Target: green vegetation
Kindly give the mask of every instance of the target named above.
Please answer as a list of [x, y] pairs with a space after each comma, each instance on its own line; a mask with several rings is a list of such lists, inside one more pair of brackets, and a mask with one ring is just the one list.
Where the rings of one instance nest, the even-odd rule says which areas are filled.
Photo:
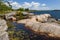
[[19, 11], [24, 11], [28, 12], [30, 10], [28, 8], [24, 9], [25, 8], [20, 8], [16, 10]]
[[18, 31], [14, 28], [17, 28], [9, 21], [7, 21], [8, 28], [7, 32], [8, 30], [9, 38], [11, 40], [30, 40], [29, 37], [28, 32], [27, 34], [24, 30], [20, 29]]
[[29, 9], [27, 8], [24, 10], [27, 12], [29, 12]]
[[24, 11], [24, 8], [20, 8], [18, 9], [16, 10], [18, 11]]
[[19, 20], [24, 19], [28, 17], [28, 15], [23, 15], [22, 11], [23, 12], [29, 12], [29, 9], [28, 8], [24, 9], [25, 8], [20, 8], [16, 10], [16, 15], [13, 17], [16, 17], [18, 21]]
[[26, 34], [25, 31], [21, 30], [17, 31], [9, 31], [9, 36], [10, 40], [29, 40], [29, 36], [27, 32]]
[[18, 20], [24, 19], [28, 18], [28, 15], [23, 15], [23, 12], [22, 14], [23, 11], [16, 11], [16, 15], [13, 16]]
[[15, 27], [12, 23], [12, 22], [7, 20], [8, 31], [9, 29], [13, 29]]
[[24, 19], [24, 17], [21, 11], [17, 11], [16, 14], [16, 15], [13, 16], [18, 20]]
[[11, 6], [8, 1], [6, 2], [10, 5], [9, 6], [6, 5], [4, 0], [0, 0], [0, 14], [4, 14], [8, 12], [12, 11], [12, 10]]

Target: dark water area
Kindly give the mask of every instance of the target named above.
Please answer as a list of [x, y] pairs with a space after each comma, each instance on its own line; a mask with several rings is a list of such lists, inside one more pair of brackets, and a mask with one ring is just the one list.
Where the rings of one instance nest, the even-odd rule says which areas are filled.
[[43, 14], [48, 13], [46, 14], [51, 14], [52, 17], [56, 19], [60, 19], [60, 10], [56, 11], [51, 10], [49, 11], [35, 11], [30, 13], [34, 13], [36, 15]]
[[[24, 27], [26, 26], [23, 24], [19, 24], [15, 22], [11, 23], [14, 24], [15, 28], [16, 26], [15, 31], [20, 31], [21, 29], [26, 32], [24, 33], [25, 37], [27, 36], [25, 34], [27, 33], [29, 37], [30, 40], [60, 40], [60, 38], [57, 38], [49, 37], [45, 35], [40, 35], [36, 34], [30, 30]], [[23, 39], [26, 40], [28, 39]]]
[[15, 30], [18, 31], [21, 29], [29, 33], [30, 33], [32, 32], [28, 29], [26, 29], [24, 24], [19, 23], [19, 24], [15, 22], [11, 23], [15, 26], [16, 26]]

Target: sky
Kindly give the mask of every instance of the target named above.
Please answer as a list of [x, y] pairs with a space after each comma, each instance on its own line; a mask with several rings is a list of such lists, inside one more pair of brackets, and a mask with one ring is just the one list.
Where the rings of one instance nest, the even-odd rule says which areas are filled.
[[[9, 0], [10, 4], [11, 4], [13, 9], [24, 8], [28, 8], [32, 10], [49, 10], [60, 9], [60, 0]], [[8, 5], [7, 2], [6, 5]]]

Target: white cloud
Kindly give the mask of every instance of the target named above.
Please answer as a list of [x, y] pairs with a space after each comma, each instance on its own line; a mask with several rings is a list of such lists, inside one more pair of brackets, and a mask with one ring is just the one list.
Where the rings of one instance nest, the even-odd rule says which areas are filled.
[[37, 7], [41, 4], [40, 3], [36, 2], [31, 2], [31, 6], [32, 5], [36, 7]]
[[40, 5], [40, 3], [36, 2], [31, 2], [32, 7], [31, 8], [31, 9], [36, 10], [38, 10]]
[[27, 8], [35, 10], [49, 10], [49, 6], [48, 8], [47, 5], [44, 3], [42, 4], [38, 2], [32, 2], [28, 3], [30, 2], [25, 2], [22, 4], [21, 4], [17, 2], [10, 1], [13, 8], [13, 9], [17, 9], [23, 7], [23, 8]]
[[26, 2], [23, 3], [25, 4], [20, 5], [24, 8], [30, 8], [32, 5], [30, 3]]
[[47, 5], [45, 3], [41, 5], [44, 7]]
[[11, 4], [13, 8], [13, 9], [17, 9], [21, 7], [22, 7], [19, 3], [15, 2], [12, 2]]
[[5, 5], [9, 6], [9, 4], [5, 2]]
[[25, 8], [36, 9], [40, 6], [40, 3], [36, 2], [30, 2], [32, 3], [24, 2], [24, 4], [20, 5]]

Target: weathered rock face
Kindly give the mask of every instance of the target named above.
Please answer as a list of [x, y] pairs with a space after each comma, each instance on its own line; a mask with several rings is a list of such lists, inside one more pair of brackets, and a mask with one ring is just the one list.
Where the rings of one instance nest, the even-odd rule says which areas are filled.
[[[41, 15], [34, 16], [30, 19], [27, 19], [19, 21], [17, 22], [20, 23], [24, 23], [26, 27], [37, 33], [45, 33], [52, 37], [60, 37], [60, 26], [57, 22], [56, 24], [56, 20], [52, 18], [48, 18], [51, 17], [50, 14], [43, 14]], [[48, 20], [45, 22], [43, 21]], [[38, 21], [36, 19], [37, 17]], [[53, 21], [53, 22], [52, 23], [52, 21]], [[42, 22], [43, 22], [43, 23], [42, 24]]]
[[51, 15], [49, 14], [42, 14], [44, 15], [40, 14], [42, 15], [37, 15], [36, 17], [37, 21], [42, 22], [46, 22], [47, 21], [50, 16], [51, 18]]
[[0, 40], [9, 40], [8, 35], [7, 31], [6, 33], [7, 27], [7, 25], [5, 20], [1, 19], [0, 20]]
[[59, 25], [56, 23], [45, 23], [33, 22], [27, 22], [25, 25], [26, 27], [32, 30], [37, 33], [42, 33], [40, 32], [45, 33], [46, 33], [50, 36], [55, 37], [60, 37], [60, 25]]

